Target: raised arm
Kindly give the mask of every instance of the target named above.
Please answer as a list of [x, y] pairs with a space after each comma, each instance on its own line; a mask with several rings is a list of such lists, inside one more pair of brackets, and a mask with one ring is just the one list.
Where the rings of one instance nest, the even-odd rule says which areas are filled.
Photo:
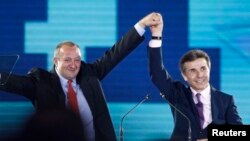
[[152, 38], [149, 43], [148, 53], [149, 61], [149, 65], [150, 75], [151, 79], [154, 84], [159, 90], [162, 93], [167, 96], [169, 96], [168, 95], [172, 89], [171, 90], [172, 84], [172, 80], [170, 76], [164, 66], [162, 56], [162, 38], [163, 24], [163, 20], [161, 14], [157, 13], [156, 14], [155, 16], [158, 21], [159, 19], [159, 24], [152, 26], [150, 26], [150, 29]]

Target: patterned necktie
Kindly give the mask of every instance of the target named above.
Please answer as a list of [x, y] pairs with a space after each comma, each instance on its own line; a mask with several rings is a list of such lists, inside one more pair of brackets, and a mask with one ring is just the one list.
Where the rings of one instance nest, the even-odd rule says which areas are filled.
[[72, 80], [69, 80], [68, 83], [68, 93], [67, 97], [68, 99], [68, 103], [69, 109], [78, 114], [79, 114], [78, 104], [76, 94], [72, 86]]
[[196, 94], [196, 95], [198, 102], [196, 105], [197, 110], [198, 110], [200, 122], [200, 126], [203, 127], [204, 121], [203, 109], [203, 105], [200, 99], [201, 94], [199, 93]]

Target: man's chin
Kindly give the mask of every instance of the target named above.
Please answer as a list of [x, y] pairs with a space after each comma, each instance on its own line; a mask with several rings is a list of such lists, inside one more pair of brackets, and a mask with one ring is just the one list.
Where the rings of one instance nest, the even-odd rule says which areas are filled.
[[199, 86], [195, 85], [197, 86], [192, 86], [192, 88], [199, 92], [200, 91], [204, 90], [206, 87], [202, 86]]
[[67, 78], [68, 80], [72, 80], [76, 78], [76, 75], [68, 75]]

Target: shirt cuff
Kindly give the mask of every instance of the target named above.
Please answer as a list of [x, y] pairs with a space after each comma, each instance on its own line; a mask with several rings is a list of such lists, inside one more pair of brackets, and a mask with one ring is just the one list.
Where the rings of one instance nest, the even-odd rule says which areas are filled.
[[143, 36], [145, 32], [145, 29], [140, 26], [139, 23], [136, 23], [134, 26], [136, 30], [140, 36]]
[[149, 43], [149, 47], [154, 48], [158, 48], [162, 46], [162, 40], [150, 40]]

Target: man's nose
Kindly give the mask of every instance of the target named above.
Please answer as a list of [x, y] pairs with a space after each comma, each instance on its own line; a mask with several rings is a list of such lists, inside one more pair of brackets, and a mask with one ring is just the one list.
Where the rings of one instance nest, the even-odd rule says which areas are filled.
[[203, 72], [199, 71], [197, 71], [197, 75], [198, 77], [202, 77], [203, 76]]
[[72, 60], [70, 62], [70, 66], [74, 68], [76, 67], [76, 61]]

